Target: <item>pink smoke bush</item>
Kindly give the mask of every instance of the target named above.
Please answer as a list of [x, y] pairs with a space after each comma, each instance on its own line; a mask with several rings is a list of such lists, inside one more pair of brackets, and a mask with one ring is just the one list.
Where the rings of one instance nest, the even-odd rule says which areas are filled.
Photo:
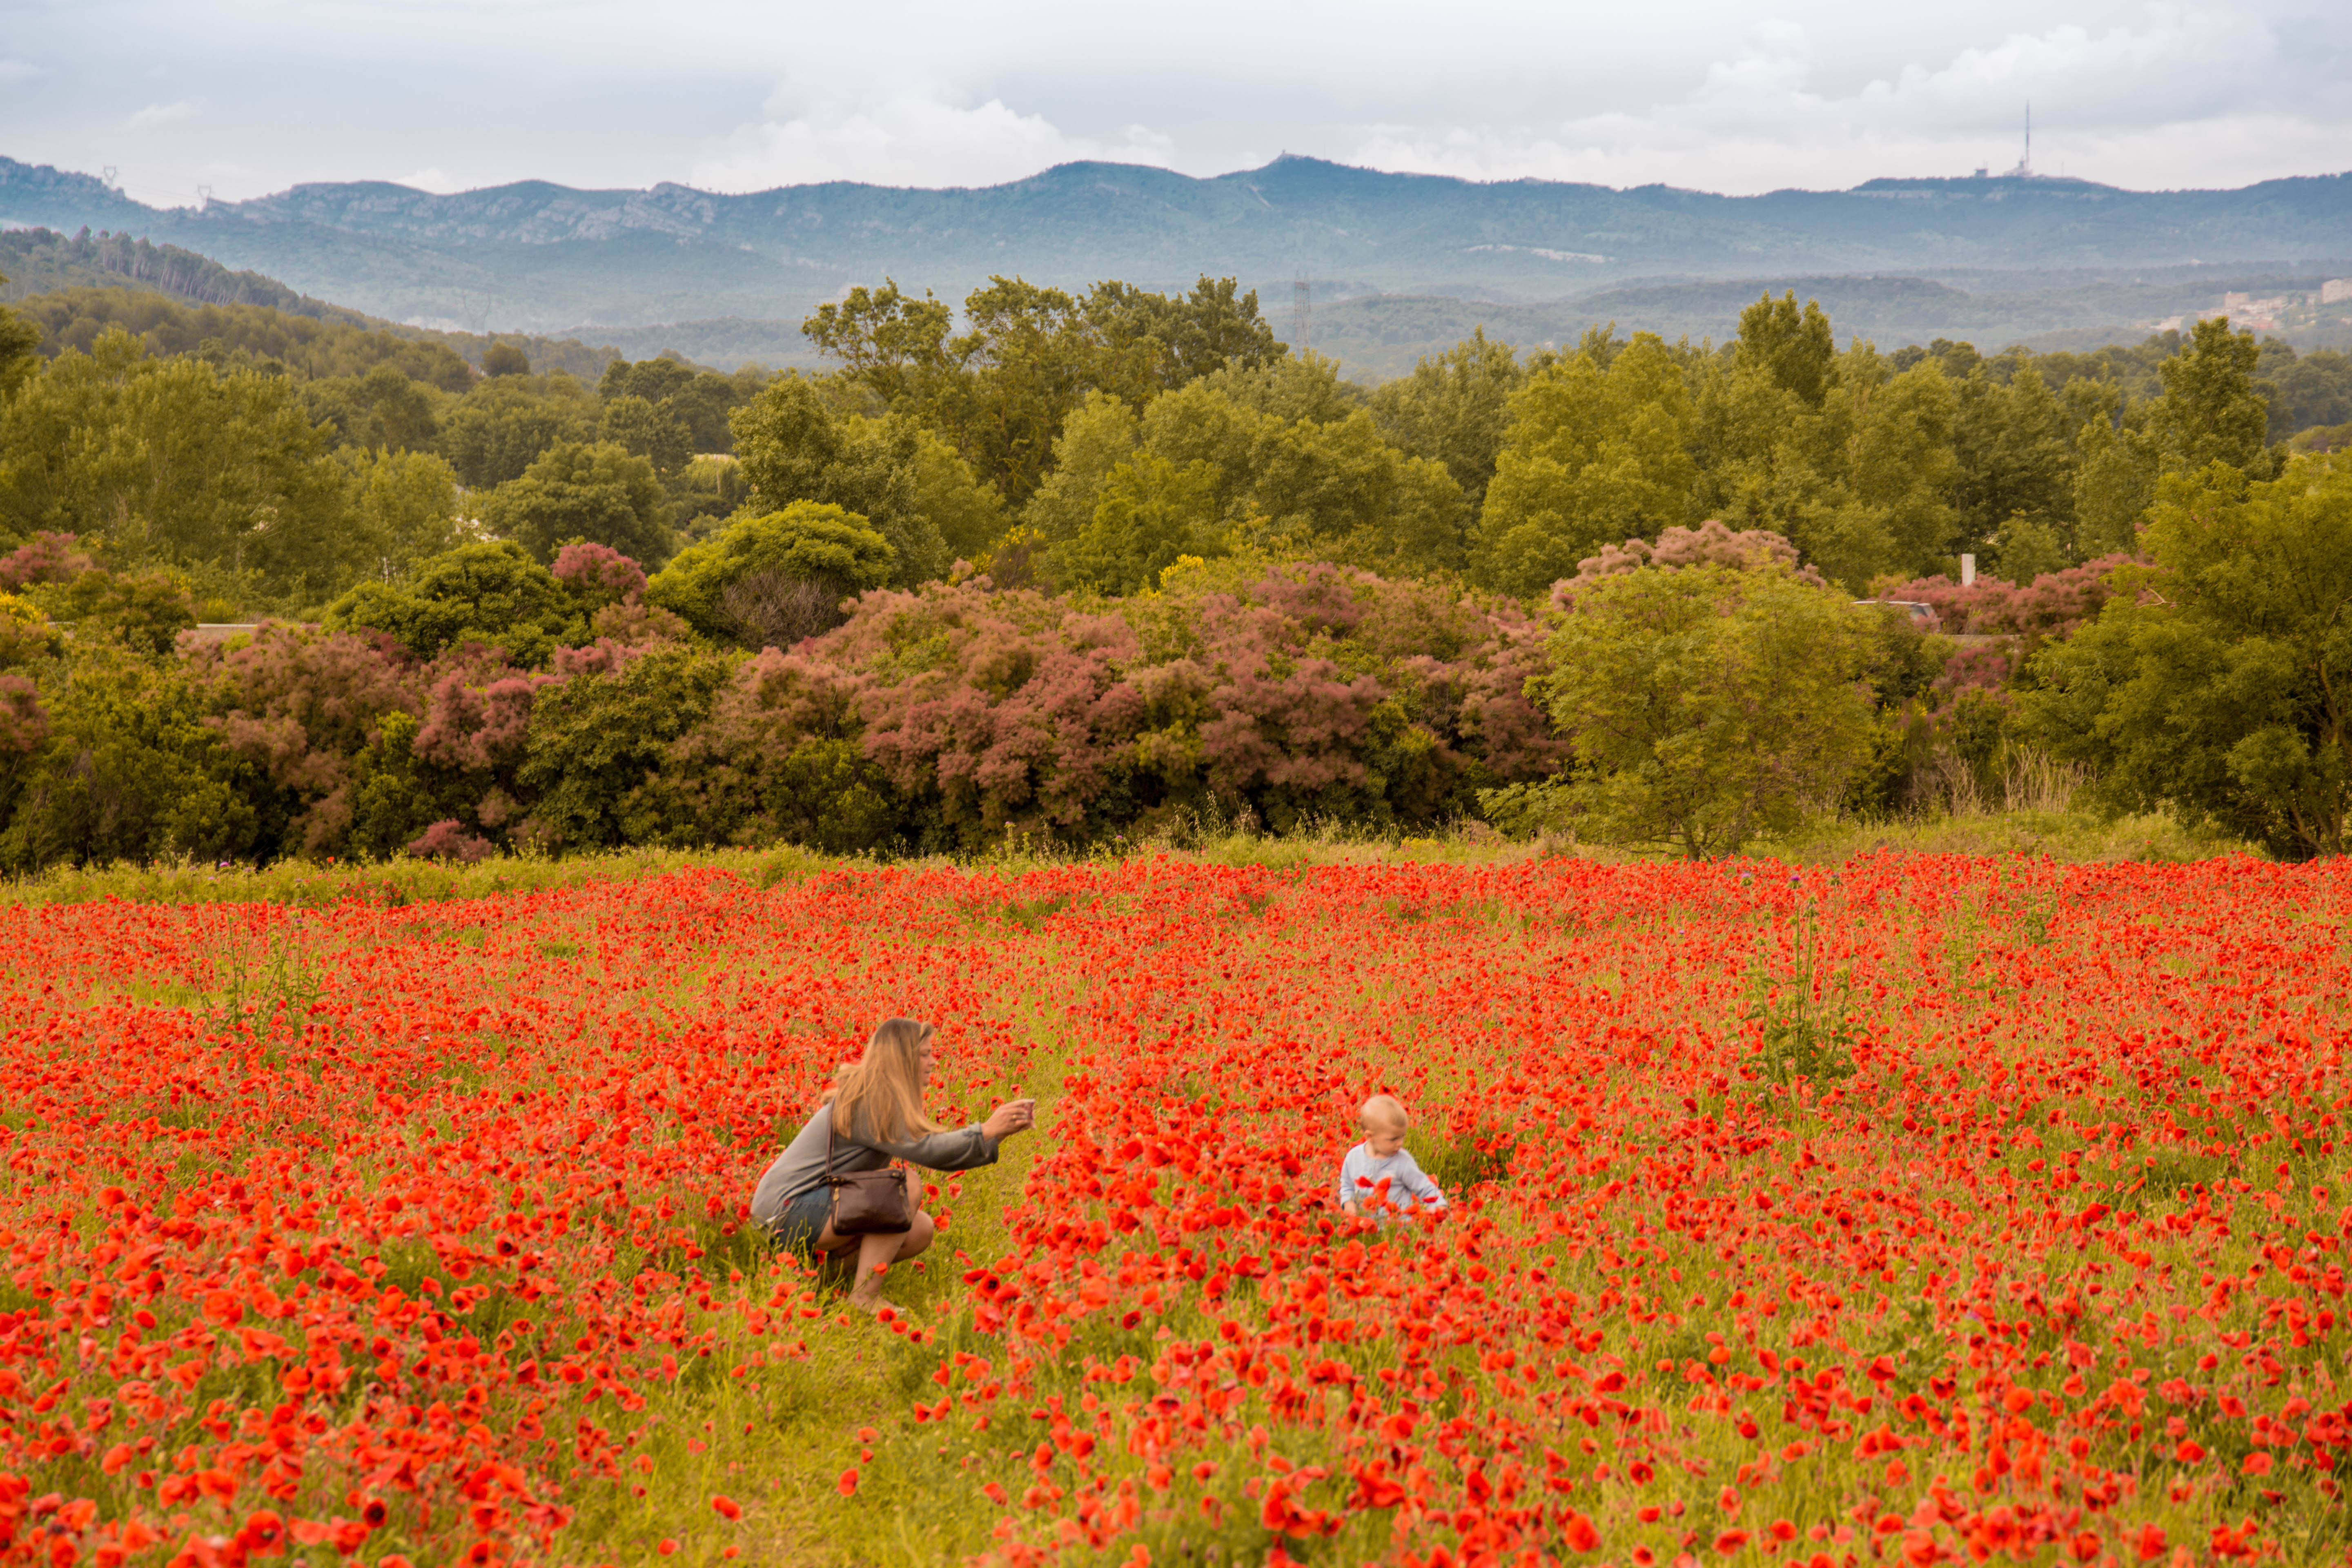
[[406, 845], [406, 853], [414, 858], [457, 861], [462, 864], [474, 864], [494, 854], [494, 847], [488, 839], [466, 831], [462, 824], [454, 818], [434, 822], [417, 839]]
[[1927, 603], [1935, 611], [1940, 630], [1950, 635], [2065, 636], [2097, 615], [2113, 591], [2112, 574], [2134, 558], [2116, 553], [2039, 577], [2022, 587], [2000, 578], [1983, 577], [1965, 587], [1940, 574], [1884, 588], [1876, 596], [1885, 599]]
[[513, 668], [496, 647], [470, 643], [443, 655], [430, 670], [421, 726], [414, 745], [418, 759], [458, 772], [499, 771], [520, 762], [528, 737], [530, 716], [539, 690], [557, 678]]
[[1555, 583], [1549, 596], [1554, 608], [1564, 612], [1571, 608], [1581, 589], [1604, 577], [1651, 568], [1667, 571], [1708, 564], [1746, 571], [1780, 569], [1811, 586], [1827, 587], [1826, 582], [1811, 565], [1801, 563], [1798, 549], [1786, 537], [1766, 529], [1735, 531], [1718, 520], [1706, 520], [1695, 528], [1675, 526], [1664, 529], [1655, 543], [1636, 537], [1604, 548], [1595, 555], [1580, 560], [1576, 576]]
[[1305, 564], [1189, 574], [1165, 593], [1100, 604], [994, 588], [977, 579], [864, 595], [845, 625], [785, 653], [772, 649], [748, 662], [690, 749], [702, 767], [729, 771], [751, 795], [806, 742], [852, 741], [936, 837], [1013, 827], [1084, 837], [1150, 822], [1172, 808], [1251, 815], [1279, 827], [1315, 814], [1358, 821], [1427, 820], [1465, 805], [1473, 788], [1549, 773], [1566, 752], [1522, 688], [1543, 667], [1540, 631], [1515, 605], [1427, 584], [1393, 583], [1347, 567]]
[[27, 676], [0, 671], [0, 763], [13, 756], [26, 756], [38, 750], [47, 737], [50, 726], [35, 681]]
[[46, 531], [36, 532], [27, 542], [0, 557], [0, 592], [15, 592], [29, 586], [70, 582], [97, 566], [94, 558], [79, 545], [75, 534]]
[[580, 600], [596, 605], [638, 603], [648, 577], [636, 561], [604, 544], [581, 541], [560, 548], [551, 565], [551, 574]]

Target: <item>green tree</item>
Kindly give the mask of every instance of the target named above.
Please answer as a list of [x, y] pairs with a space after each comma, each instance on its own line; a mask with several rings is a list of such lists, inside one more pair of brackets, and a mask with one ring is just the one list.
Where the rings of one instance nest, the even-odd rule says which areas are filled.
[[1155, 585], [1162, 570], [1186, 554], [1203, 557], [1224, 552], [1214, 501], [1218, 477], [1209, 464], [1196, 460], [1181, 468], [1148, 451], [1117, 466], [1108, 476], [1091, 521], [1051, 556], [1055, 580], [1065, 587], [1082, 586], [1115, 595]]
[[522, 349], [511, 342], [495, 342], [483, 351], [481, 368], [486, 378], [496, 378], [529, 374], [530, 370], [530, 361]]
[[862, 517], [828, 503], [798, 500], [776, 511], [738, 518], [711, 540], [688, 547], [647, 584], [646, 601], [676, 614], [706, 636], [725, 639], [740, 631], [726, 603], [729, 591], [751, 578], [769, 576], [817, 585], [830, 602], [887, 584], [893, 577], [892, 548]]
[[1307, 422], [1322, 424], [1339, 422], [1369, 405], [1369, 395], [1361, 386], [1340, 376], [1339, 362], [1307, 351], [1251, 365], [1236, 363], [1222, 368], [1201, 379], [1201, 387], [1223, 398], [1236, 407], [1286, 423]]
[[978, 476], [1016, 507], [1034, 491], [1050, 462], [1053, 444], [1067, 414], [1077, 405], [1093, 377], [1096, 358], [1081, 305], [1065, 291], [996, 276], [967, 298], [964, 313], [970, 328], [950, 346], [967, 374], [958, 381], [949, 417], [929, 421], [957, 438], [956, 445]]
[[543, 452], [520, 477], [495, 489], [482, 503], [482, 521], [492, 531], [522, 543], [540, 562], [551, 562], [562, 544], [581, 541], [606, 545], [649, 566], [658, 566], [672, 552], [675, 542], [665, 515], [665, 496], [651, 463], [611, 441], [590, 444], [562, 442]]
[[2097, 621], [2043, 648], [2034, 660], [2021, 719], [2031, 733], [2095, 769], [2097, 795], [2113, 810], [2167, 808], [2191, 824], [2212, 824], [2287, 858], [2343, 854], [2352, 795], [2352, 465], [2329, 458], [2301, 458], [2276, 481], [2254, 481], [2220, 462], [2192, 475], [2167, 475], [2141, 542], [2155, 564], [2126, 572]]
[[607, 397], [601, 413], [600, 430], [604, 440], [619, 446], [626, 452], [647, 460], [657, 473], [667, 475], [681, 469], [694, 455], [691, 429], [665, 402], [658, 405], [640, 395]]
[[1067, 419], [1056, 442], [1055, 465], [1022, 510], [1023, 521], [1051, 549], [1075, 540], [1091, 522], [1110, 473], [1134, 455], [1140, 437], [1135, 408], [1111, 394], [1096, 391]]
[[405, 577], [424, 561], [455, 549], [466, 537], [456, 476], [450, 465], [436, 455], [422, 452], [379, 451], [363, 454], [346, 453], [346, 464], [351, 476], [352, 514], [357, 531], [374, 557], [373, 574], [387, 582]]
[[373, 629], [393, 636], [418, 659], [430, 659], [453, 647], [474, 642], [502, 648], [512, 662], [525, 668], [544, 666], [558, 647], [579, 644], [587, 635], [586, 608], [540, 563], [514, 541], [467, 544], [422, 563], [404, 584], [363, 583], [331, 605], [322, 619], [328, 630]]
[[659, 775], [671, 746], [705, 718], [735, 667], [733, 658], [673, 644], [641, 653], [608, 671], [573, 676], [541, 691], [534, 701], [519, 782], [539, 796], [532, 815], [541, 831], [558, 844], [572, 847], [686, 841], [667, 810]]
[[1819, 407], [1827, 396], [1836, 349], [1831, 322], [1815, 300], [1799, 309], [1792, 289], [1776, 302], [1767, 292], [1741, 313], [1736, 352], [1738, 363], [1765, 372], [1776, 384], [1809, 406]]
[[[653, 405], [660, 421], [674, 428], [687, 456], [730, 452], [732, 448], [728, 419], [732, 410], [756, 395], [770, 378], [764, 372], [748, 366], [730, 375], [699, 371], [677, 359], [660, 357], [635, 363], [616, 359], [606, 366], [596, 390], [608, 407], [617, 399], [636, 397]], [[667, 473], [671, 466], [656, 458], [656, 466]]]
[[2272, 479], [2274, 468], [2264, 445], [2271, 413], [2254, 381], [2261, 351], [2252, 331], [2231, 333], [2226, 316], [2198, 321], [2181, 353], [2158, 366], [2164, 391], [2149, 409], [2147, 426], [2167, 472], [2197, 472], [2218, 461], [2255, 479]]
[[2144, 432], [2146, 405], [2138, 405], [2139, 422], [2118, 417], [2123, 394], [2114, 382], [2081, 383], [2087, 414], [2076, 434], [2073, 499], [2077, 550], [2083, 559], [2136, 551], [2137, 525], [2152, 501], [2159, 458], [2155, 441]]
[[[30, 665], [65, 651], [65, 638], [57, 625], [41, 605], [30, 597], [0, 591], [0, 671]], [[0, 750], [6, 749], [5, 738], [0, 738]]]
[[212, 858], [239, 854], [250, 841], [255, 817], [237, 764], [206, 720], [200, 692], [178, 660], [143, 657], [119, 643], [78, 644], [58, 679], [44, 687], [48, 731], [38, 751], [20, 766], [16, 806], [0, 835], [0, 865], [21, 873], [49, 864], [143, 860], [172, 851]]
[[[1136, 426], [1137, 446], [1181, 467], [1197, 460], [1207, 463], [1219, 473], [1219, 510], [1229, 523], [1247, 521], [1255, 510], [1250, 500], [1255, 464], [1285, 423], [1282, 417], [1238, 402], [1211, 376], [1154, 399], [1141, 410]], [[1108, 439], [1111, 434], [1107, 426], [1097, 434]]]
[[1867, 342], [1838, 356], [1818, 426], [1801, 420], [1790, 435], [1808, 448], [1801, 460], [1823, 483], [1790, 518], [1795, 542], [1822, 574], [1860, 595], [1874, 576], [1891, 572], [1922, 574], [1940, 568], [1956, 524], [1948, 497], [1959, 469], [1954, 450], [1956, 401], [1952, 384], [1933, 360], [1899, 373]]
[[803, 322], [803, 331], [819, 352], [842, 362], [845, 374], [872, 391], [886, 408], [909, 405], [919, 413], [940, 414], [960, 363], [949, 347], [953, 310], [927, 291], [919, 301], [906, 294], [890, 279], [879, 289], [854, 286], [842, 300], [823, 305]]
[[[974, 561], [990, 552], [1007, 531], [1007, 509], [996, 489], [979, 483], [960, 454], [941, 437], [926, 427], [913, 430], [912, 470], [913, 510], [937, 532], [949, 556]], [[876, 422], [853, 420], [853, 428]]]
[[1370, 411], [1385, 437], [1408, 455], [1442, 461], [1462, 489], [1474, 514], [1482, 504], [1509, 429], [1511, 396], [1526, 383], [1528, 374], [1507, 344], [1488, 342], [1480, 327], [1472, 337], [1440, 355], [1421, 358], [1411, 374], [1384, 383], [1372, 393]]
[[1256, 291], [1241, 292], [1234, 277], [1213, 279], [1203, 275], [1187, 296], [1167, 296], [1114, 281], [1097, 283], [1084, 301], [1082, 315], [1098, 350], [1089, 375], [1090, 386], [1138, 404], [1230, 365], [1254, 370], [1283, 357], [1287, 352], [1260, 312]]
[[[1958, 469], [1955, 495], [1960, 530], [1974, 549], [1990, 544], [2013, 521], [2021, 519], [2071, 543], [2074, 529], [2074, 485], [2080, 418], [2061, 401], [2029, 363], [2003, 384], [1981, 364], [1960, 386], [1954, 439]], [[2021, 580], [2005, 558], [1999, 563], [2003, 576]]]
[[819, 351], [842, 362], [845, 377], [873, 395], [888, 412], [937, 430], [1010, 507], [1023, 506], [1045, 476], [1064, 423], [1091, 392], [1105, 392], [1138, 405], [1212, 374], [1262, 371], [1283, 363], [1285, 353], [1257, 312], [1255, 296], [1238, 292], [1232, 279], [1202, 279], [1188, 297], [1171, 298], [1105, 282], [1084, 299], [1014, 278], [995, 277], [965, 298], [965, 331], [955, 333], [949, 306], [929, 295], [917, 300], [888, 281], [878, 290], [861, 287], [809, 316], [803, 329]]
[[873, 419], [838, 414], [812, 377], [782, 375], [732, 416], [736, 451], [757, 507], [772, 512], [805, 500], [856, 513], [888, 543], [896, 585], [908, 586], [944, 575], [952, 558], [933, 508], [959, 528], [982, 527], [993, 510], [959, 460], [902, 415]]
[[165, 564], [197, 573], [268, 603], [310, 603], [352, 580], [369, 564], [350, 527], [343, 470], [327, 452], [329, 432], [312, 426], [288, 380], [246, 369], [224, 372], [195, 358], [151, 359], [138, 341], [118, 331], [100, 336], [91, 353], [64, 353], [0, 408], [0, 532], [60, 531], [100, 543], [116, 563]]
[[[1178, 552], [1213, 555], [1241, 542], [1264, 551], [1342, 561], [1396, 574], [1460, 568], [1467, 513], [1459, 487], [1441, 462], [1409, 456], [1385, 442], [1368, 413], [1349, 397], [1328, 395], [1328, 363], [1284, 359], [1254, 371], [1234, 366], [1157, 396], [1138, 417], [1117, 398], [1095, 393], [1066, 425], [1055, 468], [1024, 509], [1024, 521], [1045, 545], [1049, 573], [1067, 582], [1143, 584], [1141, 561], [1108, 549], [1103, 528], [1151, 519], [1145, 532], [1158, 538], [1181, 503], [1189, 541]], [[1124, 494], [1108, 519], [1102, 512], [1114, 474], [1125, 465]]]
[[1596, 838], [1702, 858], [1733, 854], [1758, 836], [1790, 829], [1808, 812], [1832, 805], [1869, 749], [1872, 716], [1859, 685], [1876, 648], [1870, 618], [1849, 605], [1843, 593], [1804, 585], [1787, 573], [1703, 565], [1671, 571], [1644, 569], [1601, 577], [1582, 588], [1549, 638], [1541, 691], [1554, 721], [1575, 747], [1576, 763], [1565, 784], [1568, 799]]
[[432, 451], [439, 436], [434, 396], [392, 363], [383, 363], [359, 377], [314, 380], [302, 386], [302, 396], [312, 419], [332, 427], [338, 444], [370, 449]]
[[2305, 429], [2352, 423], [2352, 355], [2328, 348], [2298, 356], [2291, 346], [2273, 339], [2263, 345], [2262, 374], [2274, 387], [2268, 437], [2277, 442]]
[[1535, 374], [1509, 402], [1511, 423], [1486, 497], [1472, 552], [1471, 574], [1491, 587], [1524, 597], [1540, 593], [1602, 546], [1633, 537], [1654, 538], [1663, 528], [1683, 521], [1696, 471], [1689, 453], [1692, 412], [1681, 369], [1661, 339], [1643, 332], [1603, 367], [1586, 352]]
[[1952, 440], [1956, 400], [1939, 359], [1921, 355], [1902, 370], [1866, 342], [1831, 360], [1818, 405], [1781, 384], [1768, 365], [1738, 357], [1698, 364], [1693, 445], [1700, 474], [1689, 501], [1692, 515], [1718, 517], [1741, 529], [1761, 529], [1790, 538], [1822, 573], [1859, 594], [1875, 575], [1893, 571], [1920, 574], [1942, 569], [1954, 525], [1948, 495], [1957, 477]]
[[[448, 342], [391, 330], [369, 330], [363, 319], [328, 307], [320, 317], [257, 303], [187, 304], [163, 294], [119, 286], [55, 289], [20, 302], [19, 312], [42, 329], [47, 353], [93, 352], [98, 339], [117, 329], [141, 340], [153, 357], [192, 356], [222, 370], [251, 369], [299, 381], [361, 376], [379, 363], [391, 363], [408, 378], [453, 394], [463, 393], [474, 380], [472, 371]], [[186, 263], [214, 265], [186, 251], [162, 262], [186, 276]], [[228, 275], [224, 280], [252, 279], [254, 274]]]
[[64, 582], [33, 588], [31, 597], [55, 620], [73, 626], [77, 642], [110, 642], [144, 657], [163, 657], [174, 651], [180, 632], [198, 625], [194, 595], [185, 575], [166, 568], [118, 574], [96, 567], [82, 571]]
[[518, 478], [544, 452], [560, 442], [593, 440], [598, 430], [599, 410], [583, 387], [570, 375], [559, 372], [537, 378], [511, 373], [485, 382], [460, 399], [443, 422], [439, 450], [468, 489], [488, 489]]
[[4, 306], [0, 306], [0, 402], [4, 402], [40, 367], [38, 351], [43, 336], [40, 327]]
[[[1368, 412], [1358, 408], [1340, 419], [1320, 423], [1305, 419], [1264, 423], [1249, 454], [1247, 510], [1262, 547], [1370, 567], [1391, 575], [1459, 570], [1465, 563], [1467, 511], [1458, 485], [1441, 462], [1409, 457], [1384, 442]], [[1211, 468], [1203, 478], [1213, 488], [1216, 473]]]

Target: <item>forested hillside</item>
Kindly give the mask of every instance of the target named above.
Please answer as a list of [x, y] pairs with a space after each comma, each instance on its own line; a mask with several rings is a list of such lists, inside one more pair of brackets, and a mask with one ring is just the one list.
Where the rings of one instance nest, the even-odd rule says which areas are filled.
[[[2128, 688], [2141, 653], [2123, 630], [2130, 573], [2190, 559], [2191, 520], [2235, 507], [2229, 540], [2288, 539], [2332, 573], [2346, 479], [2325, 454], [2352, 436], [2352, 360], [2262, 342], [2218, 319], [2128, 348], [2041, 354], [1943, 341], [1884, 354], [1792, 293], [1752, 300], [1721, 347], [1603, 331], [1528, 355], [1478, 335], [1369, 390], [1277, 341], [1253, 292], [1205, 277], [1182, 294], [1104, 282], [1080, 294], [999, 279], [961, 301], [861, 287], [803, 322], [823, 374], [711, 373], [669, 359], [611, 362], [592, 382], [494, 343], [475, 368], [446, 346], [243, 304], [187, 309], [121, 289], [67, 291], [0, 321], [0, 856], [16, 866], [182, 848], [236, 856], [786, 838], [839, 847], [965, 844], [1010, 827], [1082, 841], [1180, 810], [1398, 825], [1486, 811], [1525, 821], [1562, 806], [1550, 778], [1592, 783], [1590, 824], [1644, 821], [1600, 742], [1602, 706], [1658, 675], [1648, 637], [1780, 637], [1758, 712], [1803, 699], [1757, 738], [1817, 737], [1775, 813], [1670, 840], [1709, 854], [1811, 801], [1900, 810], [1993, 768], [2030, 720], [2047, 746], [2113, 744], [2084, 693]], [[2342, 806], [2280, 805], [2324, 788], [2277, 741], [2202, 753], [2210, 811], [2281, 848], [2320, 846]], [[1865, 595], [1925, 604], [1969, 648], [1845, 608]], [[270, 616], [287, 626], [191, 650], [188, 627]], [[2111, 775], [2144, 798], [2171, 798], [2145, 759]], [[2062, 702], [2038, 671], [2105, 670]], [[1564, 672], [1623, 668], [1623, 679], [1579, 693]], [[1748, 656], [1727, 647], [1702, 661], [1726, 680]], [[1677, 622], [1711, 598], [1728, 619]]]
[[729, 196], [666, 184], [646, 191], [583, 191], [536, 182], [445, 196], [380, 183], [303, 185], [266, 198], [187, 209], [148, 209], [90, 177], [0, 159], [0, 221], [128, 232], [185, 247], [391, 319], [478, 330], [492, 323], [561, 333], [589, 321], [623, 326], [733, 319], [789, 322], [852, 285], [919, 278], [954, 299], [1001, 273], [1075, 289], [1108, 276], [1156, 289], [1182, 288], [1201, 271], [1238, 276], [1246, 287], [1284, 290], [1303, 275], [1333, 295], [1409, 294], [1556, 302], [1639, 278], [1714, 279], [1899, 273], [1930, 277], [1953, 268], [2110, 268], [2120, 286], [2147, 267], [2352, 258], [2352, 175], [2275, 181], [2237, 191], [2136, 193], [2065, 179], [1876, 180], [1853, 190], [1727, 197], [1657, 186], [1626, 190], [1530, 180], [1492, 184], [1385, 174], [1288, 156], [1262, 168], [1203, 180], [1132, 164], [1073, 163], [988, 189], [906, 190], [836, 183]]
[[[109, 325], [121, 325], [163, 353], [183, 352], [205, 340], [291, 364], [323, 353], [331, 363], [358, 356], [361, 368], [398, 353], [394, 342], [422, 345], [478, 367], [492, 344], [504, 341], [543, 367], [593, 376], [620, 352], [614, 347], [529, 334], [482, 334], [438, 331], [389, 321], [299, 294], [275, 279], [252, 271], [235, 272], [198, 252], [117, 234], [60, 234], [43, 228], [0, 232], [0, 303], [13, 302], [45, 328], [44, 353], [87, 344]], [[672, 346], [667, 340], [647, 355]]]

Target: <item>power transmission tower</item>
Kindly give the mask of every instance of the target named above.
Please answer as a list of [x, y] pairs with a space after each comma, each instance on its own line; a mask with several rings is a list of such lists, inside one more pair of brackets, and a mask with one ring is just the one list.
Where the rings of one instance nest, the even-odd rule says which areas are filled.
[[1307, 278], [1302, 276], [1295, 279], [1292, 314], [1291, 346], [1294, 353], [1304, 353], [1311, 345], [1311, 284]]

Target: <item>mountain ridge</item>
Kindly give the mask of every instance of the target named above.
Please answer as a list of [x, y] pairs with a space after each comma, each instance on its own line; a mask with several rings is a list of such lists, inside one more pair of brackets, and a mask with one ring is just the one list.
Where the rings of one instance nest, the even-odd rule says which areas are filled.
[[535, 180], [440, 195], [389, 182], [310, 182], [266, 196], [190, 208], [147, 207], [88, 175], [0, 159], [0, 223], [105, 228], [177, 244], [380, 317], [476, 331], [631, 327], [709, 318], [793, 319], [849, 286], [893, 277], [954, 300], [997, 271], [1079, 289], [1105, 277], [1162, 289], [1228, 273], [1267, 293], [1310, 276], [1320, 299], [1380, 292], [1558, 302], [1636, 277], [1931, 271], [1939, 268], [2114, 267], [2352, 255], [2352, 174], [2293, 177], [2228, 191], [2137, 193], [2084, 181], [2011, 177], [1877, 179], [1848, 191], [1728, 196], [1662, 185], [1626, 188], [1538, 180], [1479, 183], [1445, 175], [1394, 174], [1289, 155], [1258, 168], [1202, 179], [1147, 165], [1076, 161], [998, 185], [934, 189], [830, 182], [729, 195], [676, 184], [591, 191]]

